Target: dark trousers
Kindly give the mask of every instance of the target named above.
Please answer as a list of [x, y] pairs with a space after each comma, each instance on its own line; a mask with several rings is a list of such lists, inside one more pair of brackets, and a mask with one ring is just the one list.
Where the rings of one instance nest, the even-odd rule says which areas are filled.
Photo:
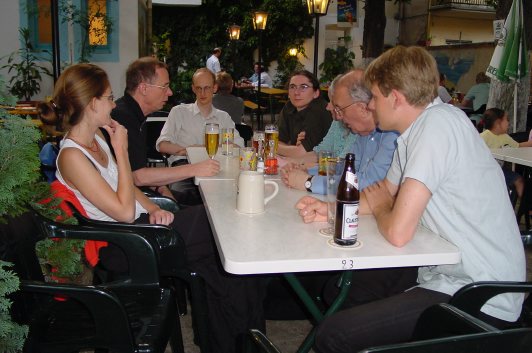
[[[187, 265], [190, 270], [199, 274], [205, 281], [210, 330], [210, 338], [215, 351], [222, 353], [234, 353], [237, 349], [236, 343], [240, 336], [247, 333], [250, 328], [255, 328], [265, 331], [265, 323], [262, 304], [265, 291], [264, 279], [256, 276], [237, 276], [226, 273], [221, 266], [204, 206], [199, 205], [185, 208], [175, 213], [174, 222], [170, 225], [179, 232], [185, 243], [186, 247]], [[127, 262], [123, 253], [117, 247], [109, 246], [100, 250], [100, 259], [104, 268], [117, 272], [127, 272]], [[142, 215], [135, 223], [149, 223], [148, 215]]]
[[[343, 307], [349, 307], [388, 297], [402, 292], [416, 285], [417, 273], [417, 266], [408, 268], [398, 268], [363, 270], [353, 271], [352, 283]], [[267, 319], [282, 320], [289, 320], [311, 318], [301, 301], [285, 280], [279, 276], [271, 279], [267, 289], [267, 295], [265, 301], [265, 314]], [[297, 278], [310, 295], [314, 299], [320, 298], [324, 308], [332, 303], [339, 293], [338, 281], [340, 276], [339, 272], [320, 272], [312, 273], [297, 274]]]
[[411, 337], [418, 318], [425, 309], [434, 304], [448, 302], [451, 296], [442, 293], [420, 288], [415, 288], [408, 291], [383, 299], [370, 302], [341, 311], [325, 319], [318, 327], [314, 349], [318, 353], [347, 353], [356, 352], [365, 348], [375, 346], [408, 341]]

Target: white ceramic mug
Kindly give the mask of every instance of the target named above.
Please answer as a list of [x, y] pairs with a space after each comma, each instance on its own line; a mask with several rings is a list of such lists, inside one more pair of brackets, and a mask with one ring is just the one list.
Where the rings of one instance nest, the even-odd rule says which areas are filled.
[[[237, 203], [237, 211], [248, 214], [257, 214], [265, 211], [265, 205], [276, 196], [279, 190], [279, 186], [276, 182], [264, 179], [264, 174], [254, 171], [241, 171], [238, 180]], [[267, 197], [264, 196], [266, 183], [273, 185], [274, 189], [273, 193]]]

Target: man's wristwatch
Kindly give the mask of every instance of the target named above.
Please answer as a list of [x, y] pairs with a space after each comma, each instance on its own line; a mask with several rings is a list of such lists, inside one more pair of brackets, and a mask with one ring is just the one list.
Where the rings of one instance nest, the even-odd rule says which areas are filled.
[[312, 180], [313, 176], [309, 176], [307, 180], [305, 181], [304, 186], [305, 187], [307, 191], [312, 193], [311, 186], [312, 188]]

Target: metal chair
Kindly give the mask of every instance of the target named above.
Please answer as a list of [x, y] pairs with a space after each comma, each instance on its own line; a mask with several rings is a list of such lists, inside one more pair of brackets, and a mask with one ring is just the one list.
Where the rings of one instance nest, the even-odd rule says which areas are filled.
[[163, 111], [159, 111], [153, 113], [148, 116], [142, 128], [146, 128], [147, 138], [146, 137], [147, 145], [147, 165], [150, 167], [154, 167], [158, 164], [164, 164], [164, 166], [168, 167], [168, 161], [166, 156], [158, 151], [157, 150], [155, 144], [160, 135], [162, 129], [168, 117], [169, 112]]

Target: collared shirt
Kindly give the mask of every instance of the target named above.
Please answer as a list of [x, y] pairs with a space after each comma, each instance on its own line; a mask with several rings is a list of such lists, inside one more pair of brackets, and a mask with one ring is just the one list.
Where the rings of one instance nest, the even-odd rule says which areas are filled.
[[279, 140], [289, 145], [295, 145], [297, 141], [297, 137], [300, 132], [305, 131], [305, 137], [301, 143], [306, 151], [310, 151], [323, 140], [329, 129], [332, 122], [332, 117], [329, 111], [326, 110], [327, 102], [320, 97], [312, 100], [308, 106], [304, 109], [299, 111], [294, 107], [290, 101], [284, 106], [280, 114], [279, 123]]
[[111, 113], [112, 118], [125, 127], [128, 132], [128, 153], [132, 171], [134, 171], [147, 167], [147, 138], [146, 129], [143, 129], [146, 119], [139, 105], [133, 97], [126, 92], [123, 97], [119, 98], [116, 102], [116, 106]]
[[[158, 151], [160, 142], [167, 141], [185, 147], [193, 145], [205, 145], [204, 139], [205, 127], [206, 123], [214, 123], [219, 124], [220, 129], [224, 128], [236, 128], [234, 123], [228, 113], [217, 109], [213, 107], [208, 117], [203, 117], [196, 102], [189, 104], [182, 104], [174, 107], [170, 112], [167, 120], [156, 143]], [[234, 143], [243, 148], [244, 142], [236, 129], [234, 130]], [[170, 156], [169, 159], [170, 164], [179, 159], [183, 159], [183, 156]]]
[[334, 120], [331, 124], [329, 129], [326, 135], [320, 143], [312, 149], [314, 152], [318, 153], [321, 151], [331, 151], [334, 156], [339, 156], [344, 157], [350, 150], [352, 145], [355, 141], [357, 134], [352, 133], [349, 129], [345, 127], [344, 123], [340, 121]]
[[467, 93], [464, 98], [472, 101], [473, 105], [473, 110], [475, 111], [479, 109], [483, 105], [487, 103], [489, 96], [490, 87], [490, 83], [482, 83], [473, 85]]
[[[261, 72], [261, 87], [266, 87], [270, 88], [274, 85], [271, 78], [267, 72]], [[258, 86], [258, 74], [254, 73], [249, 79], [252, 83], [253, 86]]]
[[[385, 178], [389, 167], [392, 161], [393, 155], [396, 148], [396, 140], [399, 134], [395, 132], [385, 132], [377, 129], [365, 136], [351, 133], [357, 137], [354, 142], [349, 146], [349, 152], [354, 153], [355, 157], [355, 170], [358, 177], [359, 185], [360, 190], [361, 190]], [[317, 175], [317, 168], [312, 168], [308, 171], [311, 175], [315, 175], [312, 180], [312, 193], [326, 194], [327, 177], [323, 176]]]
[[218, 58], [217, 56], [213, 54], [208, 58], [206, 62], [206, 66], [209, 70], [215, 74], [221, 71], [220, 63]]
[[[459, 108], [443, 103], [437, 97], [397, 139], [397, 150], [387, 175], [388, 182], [400, 186], [407, 178], [419, 181], [430, 191], [431, 196], [421, 218], [421, 224], [458, 247], [461, 253], [461, 262], [457, 264], [420, 267], [418, 277], [420, 287], [452, 295], [464, 285], [478, 281], [524, 281], [526, 277], [526, 266], [523, 247], [514, 211], [511, 205], [502, 171], [469, 119]], [[520, 314], [523, 294], [503, 294], [491, 299], [480, 309], [486, 314], [511, 322], [515, 321]]]

